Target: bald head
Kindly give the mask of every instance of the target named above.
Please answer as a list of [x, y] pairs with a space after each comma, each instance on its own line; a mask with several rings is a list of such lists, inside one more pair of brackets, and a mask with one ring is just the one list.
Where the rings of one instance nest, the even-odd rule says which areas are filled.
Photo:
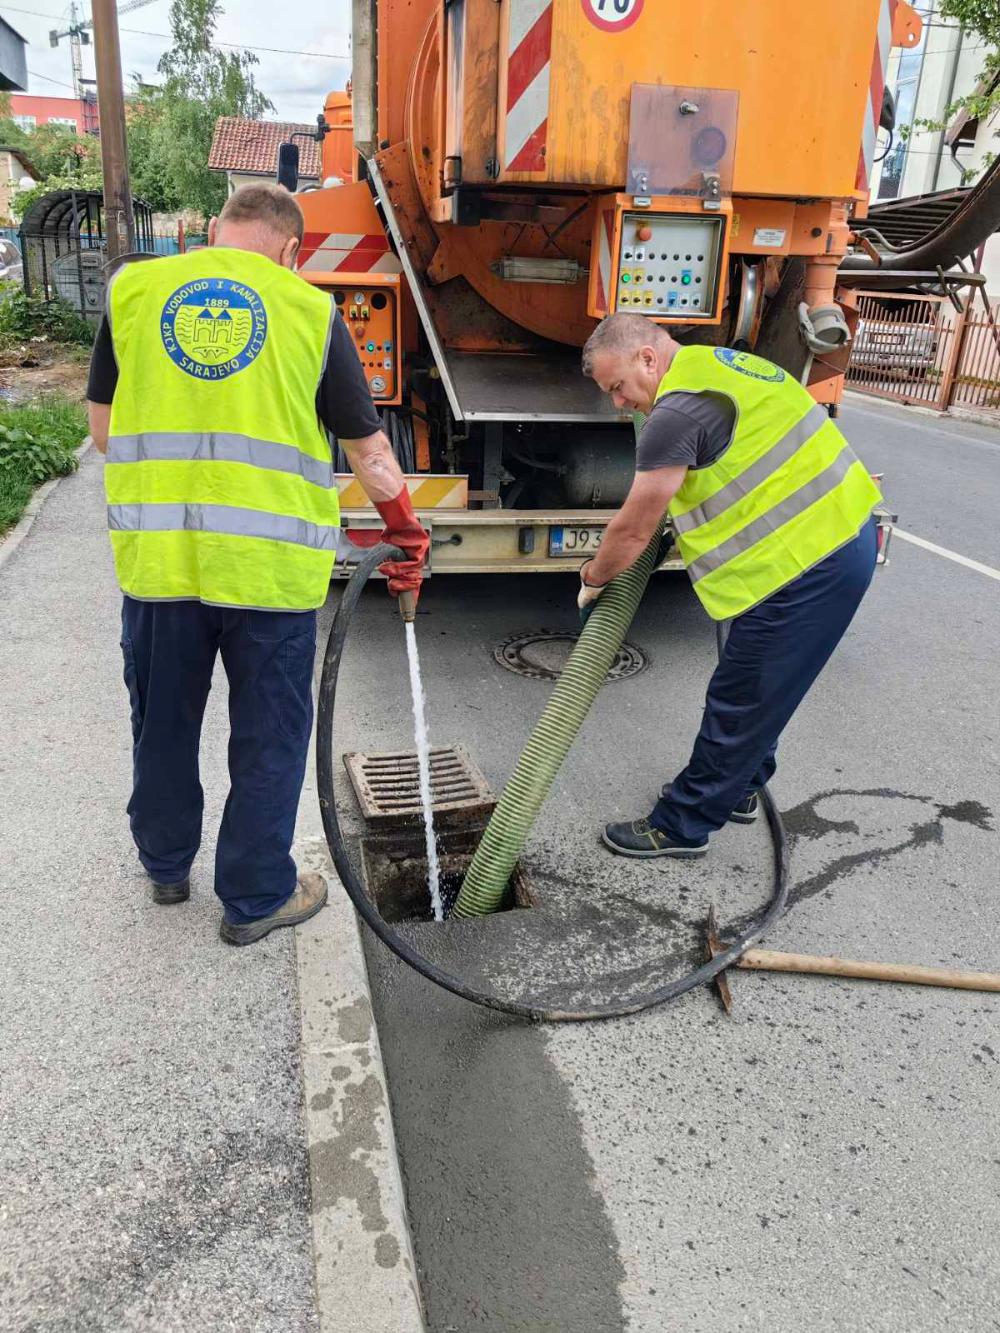
[[611, 396], [615, 406], [626, 410], [648, 412], [652, 407], [660, 382], [679, 346], [666, 330], [647, 317], [627, 312], [620, 312], [605, 318], [597, 327], [582, 351], [582, 371]]

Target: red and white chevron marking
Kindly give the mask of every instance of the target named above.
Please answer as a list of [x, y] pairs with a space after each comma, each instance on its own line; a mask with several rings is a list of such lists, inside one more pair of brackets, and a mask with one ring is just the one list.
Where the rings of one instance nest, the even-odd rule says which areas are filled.
[[401, 271], [401, 265], [397, 257], [390, 251], [388, 241], [384, 234], [332, 234], [306, 232], [303, 239], [299, 270], [353, 273], [377, 272], [382, 273], [397, 273]]
[[892, 29], [896, 0], [882, 0], [876, 41], [873, 53], [870, 77], [869, 102], [866, 112], [855, 187], [866, 192], [870, 187], [873, 173], [874, 159], [888, 65], [892, 42]]
[[612, 252], [615, 214], [614, 207], [601, 211], [599, 235], [598, 256], [597, 305], [602, 314], [610, 313], [613, 290], [613, 256]]
[[513, 172], [538, 172], [545, 170], [551, 76], [553, 0], [509, 0], [509, 21], [504, 169]]

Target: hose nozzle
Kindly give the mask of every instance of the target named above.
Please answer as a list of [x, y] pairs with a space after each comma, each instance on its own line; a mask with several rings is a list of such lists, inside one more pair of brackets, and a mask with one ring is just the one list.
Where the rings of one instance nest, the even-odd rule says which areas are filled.
[[410, 590], [402, 591], [398, 596], [398, 606], [401, 617], [404, 623], [414, 623], [416, 614], [416, 594]]

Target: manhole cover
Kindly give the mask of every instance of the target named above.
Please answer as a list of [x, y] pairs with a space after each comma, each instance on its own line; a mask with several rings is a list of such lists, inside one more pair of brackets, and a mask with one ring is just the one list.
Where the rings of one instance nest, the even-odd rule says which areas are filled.
[[[536, 679], [554, 680], [558, 678], [577, 640], [577, 635], [569, 631], [541, 630], [514, 636], [494, 648], [494, 658], [501, 666], [520, 675]], [[617, 681], [636, 675], [648, 666], [649, 661], [645, 653], [635, 645], [625, 641], [621, 647], [607, 677], [608, 681]]]

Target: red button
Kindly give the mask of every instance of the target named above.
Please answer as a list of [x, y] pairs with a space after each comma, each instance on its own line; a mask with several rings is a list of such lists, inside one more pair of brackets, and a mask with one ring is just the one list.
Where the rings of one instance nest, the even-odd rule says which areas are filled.
[[648, 225], [642, 225], [637, 228], [637, 239], [643, 242], [647, 242], [651, 240], [653, 236], [653, 229]]

